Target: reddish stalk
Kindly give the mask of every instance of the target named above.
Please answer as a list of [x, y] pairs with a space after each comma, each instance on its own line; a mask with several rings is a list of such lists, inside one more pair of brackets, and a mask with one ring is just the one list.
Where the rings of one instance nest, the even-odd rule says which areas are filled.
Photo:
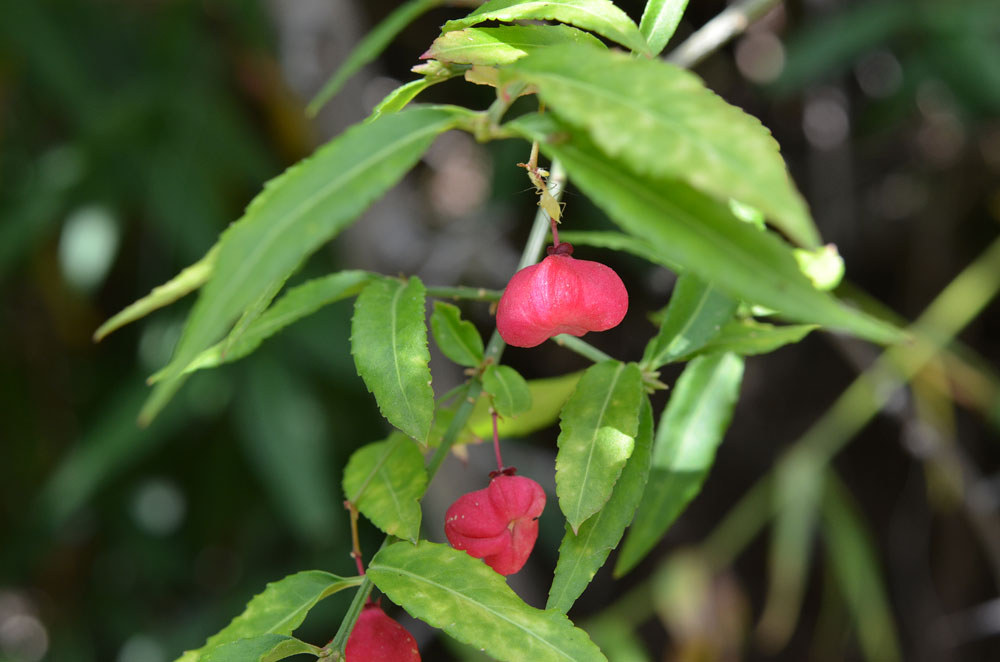
[[357, 525], [359, 517], [359, 513], [355, 505], [349, 501], [344, 501], [344, 507], [349, 510], [352, 540], [352, 550], [350, 554], [355, 561], [359, 575], [364, 576], [365, 572], [360, 545]]
[[494, 448], [497, 464], [497, 473], [503, 473], [504, 467], [501, 456], [498, 432], [498, 415], [495, 409], [491, 413], [492, 417], [493, 437]]

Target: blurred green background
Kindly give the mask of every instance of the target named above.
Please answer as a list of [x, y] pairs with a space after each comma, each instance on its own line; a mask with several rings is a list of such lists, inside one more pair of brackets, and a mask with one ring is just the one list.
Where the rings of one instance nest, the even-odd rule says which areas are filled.
[[[90, 336], [101, 321], [199, 258], [267, 180], [366, 113], [409, 73], [443, 21], [463, 10], [436, 9], [409, 28], [312, 122], [302, 107], [365, 32], [397, 5], [384, 0], [0, 0], [0, 593], [0, 661], [167, 662], [225, 624], [264, 583], [312, 566], [350, 575], [349, 538], [340, 496], [340, 471], [352, 450], [387, 433], [348, 353], [350, 302], [335, 305], [274, 337], [251, 358], [197, 376], [148, 430], [134, 425], [148, 376], [167, 361], [191, 298], [94, 344]], [[788, 2], [695, 70], [724, 98], [745, 108], [772, 129], [827, 241], [837, 243], [853, 285], [911, 320], [994, 238], [1000, 221], [1000, 6], [993, 0], [800, 1]], [[1000, 454], [997, 421], [1000, 308], [990, 305], [962, 334], [964, 362], [925, 372], [835, 462], [870, 532], [906, 660], [1000, 660]], [[441, 138], [416, 171], [350, 231], [307, 263], [301, 278], [347, 267], [419, 274], [430, 285], [464, 284], [500, 288], [513, 270], [535, 203], [517, 163], [527, 158], [526, 144], [481, 145], [454, 132]], [[603, 571], [572, 614], [584, 618], [654, 575], [675, 549], [698, 542], [875, 355], [875, 349], [847, 339], [816, 335], [772, 355], [750, 359], [741, 405], [703, 493], [667, 536], [656, 557], [617, 585]], [[788, 646], [775, 653], [752, 637], [746, 613], [759, 614], [765, 599], [767, 540], [761, 536], [706, 596], [715, 620], [682, 627], [662, 612], [640, 629], [652, 659], [862, 659], [846, 606], [834, 598], [826, 549], [817, 547], [798, 626]], [[617, 357], [636, 360], [653, 329], [643, 316], [665, 305], [673, 277], [625, 257], [580, 250], [615, 265], [629, 286], [633, 309], [623, 326], [592, 341]], [[515, 584], [534, 605], [543, 600], [562, 525], [550, 515], [532, 565]], [[509, 350], [506, 359], [530, 378], [583, 368], [581, 358], [551, 347], [550, 351]], [[349, 596], [334, 596], [308, 619], [301, 638], [321, 644], [333, 636]], [[461, 489], [457, 461], [425, 506], [425, 533], [441, 541], [437, 515]], [[512, 452], [538, 476], [550, 471], [555, 433], [550, 429]], [[426, 98], [486, 107], [490, 92], [453, 81], [431, 89]], [[604, 220], [571, 188], [567, 200], [574, 229], [603, 226]], [[676, 39], [681, 39], [725, 7], [715, 0], [693, 3]], [[425, 660], [451, 659], [430, 630], [405, 620], [420, 637]], [[440, 393], [459, 380], [461, 372], [436, 355], [432, 362]], [[737, 654], [698, 645], [701, 626], [722, 642], [747, 640]], [[465, 311], [488, 334], [492, 320], [483, 306]], [[378, 536], [364, 529], [364, 549], [373, 550]], [[642, 2], [619, 3], [638, 20]]]

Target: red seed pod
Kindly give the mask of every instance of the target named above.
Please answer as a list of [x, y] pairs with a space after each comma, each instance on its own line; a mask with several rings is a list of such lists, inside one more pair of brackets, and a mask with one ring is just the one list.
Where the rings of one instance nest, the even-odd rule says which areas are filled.
[[412, 635], [402, 626], [384, 613], [378, 604], [371, 602], [365, 605], [348, 639], [345, 650], [345, 662], [417, 662], [421, 660], [416, 641]]
[[546, 497], [540, 485], [535, 481], [525, 477], [502, 474], [493, 478], [487, 488], [463, 495], [446, 511], [445, 534], [454, 549], [467, 551], [472, 557], [481, 558], [499, 574], [508, 575], [518, 572], [524, 565], [532, 550], [538, 535], [538, 518], [544, 509]]
[[558, 334], [565, 333], [575, 336], [581, 336], [590, 331], [603, 331], [618, 325], [625, 316], [628, 306], [628, 296], [623, 282], [611, 268], [597, 262], [571, 258], [572, 248], [564, 249], [568, 244], [562, 243], [541, 262], [518, 271], [511, 279], [502, 296], [497, 309], [497, 329], [507, 344], [518, 347], [533, 347]]

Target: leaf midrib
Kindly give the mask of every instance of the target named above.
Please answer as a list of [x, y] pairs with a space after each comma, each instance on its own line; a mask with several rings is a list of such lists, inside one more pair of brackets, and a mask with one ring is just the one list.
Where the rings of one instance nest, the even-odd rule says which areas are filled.
[[[561, 656], [571, 660], [575, 660], [537, 633], [512, 620], [499, 611], [495, 610], [484, 603], [475, 600], [467, 595], [452, 588], [434, 581], [424, 575], [414, 573], [400, 567], [382, 566], [385, 571], [402, 575], [417, 581], [422, 581], [427, 584], [443, 590], [458, 597], [466, 602], [478, 607], [503, 620], [537, 640]], [[378, 570], [379, 563], [371, 563], [368, 570]]]
[[402, 382], [402, 377], [399, 362], [399, 351], [397, 345], [397, 328], [398, 316], [397, 307], [399, 298], [409, 285], [400, 284], [393, 297], [391, 307], [391, 342], [393, 361], [398, 387], [400, 392], [400, 396], [405, 406], [407, 413], [408, 422], [412, 424], [416, 423], [413, 413], [412, 407]]
[[[441, 124], [448, 124], [443, 119], [408, 133], [400, 139], [392, 141], [366, 158], [359, 160], [353, 167], [349, 167], [312, 195], [307, 197], [271, 226], [248, 256], [240, 262], [238, 267], [232, 276], [222, 284], [216, 296], [217, 300], [226, 301], [232, 299], [232, 292], [243, 287], [247, 276], [257, 265], [260, 255], [269, 251], [275, 237], [286, 232], [287, 227], [293, 224], [331, 194], [332, 190], [342, 188], [345, 183], [357, 178], [360, 173], [373, 167], [391, 153], [424, 139], [428, 135], [442, 132]], [[244, 218], [260, 218], [261, 211], [255, 214]], [[178, 369], [176, 367], [171, 377], [176, 377]]]
[[611, 386], [608, 390], [594, 429], [589, 445], [589, 449], [585, 466], [585, 472], [581, 482], [581, 489], [578, 490], [578, 499], [574, 513], [578, 518], [582, 509], [582, 503], [588, 479], [594, 451], [598, 434], [602, 423], [605, 419], [609, 404], [622, 372], [625, 368], [625, 364], [618, 362]]

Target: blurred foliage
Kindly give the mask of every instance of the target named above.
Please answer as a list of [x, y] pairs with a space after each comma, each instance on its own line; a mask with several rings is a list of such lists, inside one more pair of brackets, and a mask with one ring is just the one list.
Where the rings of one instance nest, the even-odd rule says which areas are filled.
[[[89, 338], [99, 323], [200, 257], [266, 179], [313, 149], [316, 131], [283, 81], [272, 17], [281, 4], [234, 0], [0, 0], [0, 513], [0, 621], [42, 626], [53, 662], [164, 662], [219, 628], [267, 582], [307, 567], [350, 572], [338, 481], [352, 448], [386, 435], [348, 353], [350, 303], [337, 303], [268, 340], [255, 358], [196, 376], [160, 419], [145, 431], [134, 424], [149, 373], [167, 362], [185, 306], [159, 313], [95, 346]], [[837, 241], [851, 278], [907, 317], [914, 317], [996, 233], [1000, 210], [1000, 10], [995, 0], [847, 2], [791, 3], [698, 70], [719, 93], [757, 115], [777, 136], [826, 238]], [[800, 628], [779, 659], [852, 659], [861, 654], [846, 636], [851, 611], [897, 620], [905, 660], [996, 660], [1000, 625], [979, 621], [976, 610], [998, 595], [997, 436], [993, 369], [1000, 358], [995, 304], [963, 334], [958, 364], [947, 358], [922, 373], [912, 396], [899, 398], [834, 465], [844, 483], [830, 481], [823, 516], [841, 537], [826, 539], [826, 577], [807, 576]], [[706, 650], [705, 624], [684, 611], [712, 604], [726, 634], [714, 643], [725, 649], [764, 603], [764, 543], [754, 543], [730, 570], [715, 573], [676, 548], [701, 541], [747, 488], [871, 358], [863, 347], [839, 343], [843, 361], [815, 333], [797, 346], [748, 363], [744, 397], [703, 493], [640, 572], [666, 588], [652, 601], [632, 592], [614, 607], [634, 623], [652, 616], [634, 605], [651, 603], [665, 628], [640, 630], [647, 645], [663, 647], [668, 630], [678, 655]], [[533, 203], [526, 182], [511, 164], [526, 157], [521, 145], [495, 145], [492, 211], [527, 218]], [[378, 63], [383, 72], [402, 80], [449, 13], [437, 9], [403, 32]], [[761, 86], [746, 83], [751, 39], [776, 33], [783, 44], [781, 73]], [[645, 310], [662, 308], [671, 283], [618, 256], [621, 271]], [[509, 362], [531, 379], [585, 366], [555, 351], [544, 357], [513, 351]], [[338, 593], [309, 618], [302, 638], [322, 644], [330, 637], [349, 597]], [[0, 635], [0, 661], [38, 660], [39, 630], [25, 625], [22, 640]], [[585, 617], [619, 597], [621, 589], [602, 573], [578, 606]], [[609, 352], [638, 359], [628, 329], [650, 331], [640, 316], [630, 316], [621, 334], [594, 341]], [[595, 622], [595, 637], [635, 658], [636, 640], [609, 620]], [[845, 121], [840, 140], [817, 144], [808, 119], [827, 112]], [[693, 3], [678, 35], [682, 37], [723, 9], [721, 2]], [[569, 192], [580, 229], [606, 227], [585, 201]], [[881, 568], [889, 604], [863, 598], [874, 568]], [[396, 2], [354, 3], [370, 25], [390, 12]], [[339, 265], [325, 252], [310, 261], [300, 278], [323, 275]], [[864, 651], [880, 650], [882, 630], [859, 625]], [[677, 582], [702, 586], [688, 604], [674, 602]], [[443, 660], [448, 643], [437, 641], [424, 657]], [[555, 549], [554, 539], [544, 520], [540, 548]], [[641, 16], [641, 2], [622, 2], [631, 17]], [[447, 98], [444, 84], [427, 97]], [[746, 657], [773, 658], [752, 647]]]

